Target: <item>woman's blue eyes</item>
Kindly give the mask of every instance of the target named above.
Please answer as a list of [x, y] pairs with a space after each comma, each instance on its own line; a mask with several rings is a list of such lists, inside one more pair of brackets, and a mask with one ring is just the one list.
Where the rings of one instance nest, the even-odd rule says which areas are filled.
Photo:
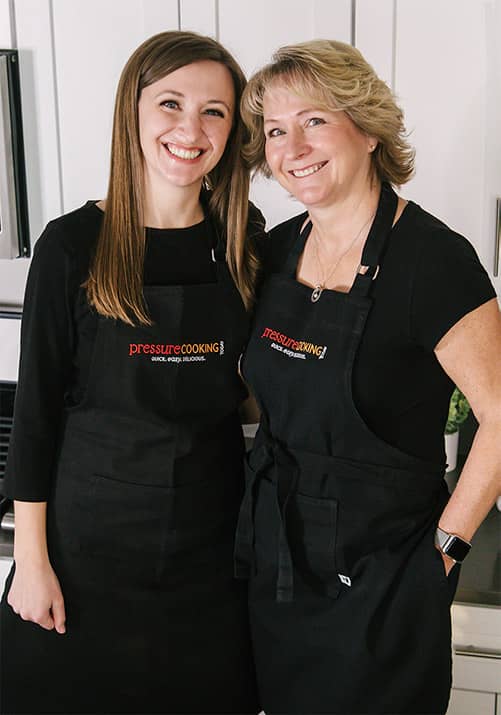
[[307, 123], [307, 126], [315, 126], [323, 124], [325, 124], [325, 120], [321, 118], [316, 117], [310, 118]]
[[[178, 102], [174, 100], [166, 100], [161, 103], [161, 106], [167, 109], [174, 110], [179, 110], [180, 106]], [[204, 113], [210, 116], [214, 116], [224, 118], [224, 114], [221, 110], [213, 108], [208, 108], [204, 110]]]
[[[326, 122], [325, 120], [319, 117], [312, 117], [307, 120], [304, 125], [306, 128], [311, 127], [319, 126], [325, 124]], [[287, 132], [277, 127], [270, 130], [267, 134], [268, 138], [273, 138], [281, 136]]]
[[217, 116], [222, 118], [224, 117], [224, 113], [220, 110], [212, 108], [209, 108], [205, 110], [205, 113], [210, 115], [211, 116]]
[[169, 109], [175, 109], [179, 108], [179, 106], [177, 102], [173, 100], [166, 100], [162, 102], [161, 106], [165, 107]]

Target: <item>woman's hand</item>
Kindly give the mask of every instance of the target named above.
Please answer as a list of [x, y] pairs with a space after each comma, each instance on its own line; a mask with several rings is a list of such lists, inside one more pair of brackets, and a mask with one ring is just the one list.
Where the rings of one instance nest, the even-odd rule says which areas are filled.
[[41, 563], [16, 564], [14, 576], [7, 600], [13, 611], [24, 620], [33, 622], [47, 630], [55, 629], [60, 634], [65, 634], [65, 612], [64, 601], [59, 582], [50, 562], [47, 560]]
[[445, 554], [437, 547], [435, 547], [439, 552], [442, 558], [444, 565], [444, 569], [447, 577], [455, 564], [455, 561], [451, 558]]
[[15, 571], [7, 602], [22, 619], [33, 622], [48, 630], [55, 629], [58, 633], [65, 634], [65, 609], [63, 597], [58, 579], [51, 565], [47, 549], [46, 528], [46, 502], [27, 502], [14, 500], [15, 520], [14, 551]]

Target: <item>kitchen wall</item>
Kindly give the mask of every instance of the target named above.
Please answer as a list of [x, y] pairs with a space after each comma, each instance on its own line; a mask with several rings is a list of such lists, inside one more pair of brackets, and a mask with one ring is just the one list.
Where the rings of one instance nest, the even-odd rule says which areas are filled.
[[[105, 196], [113, 99], [120, 70], [133, 49], [147, 36], [166, 29], [192, 29], [215, 36], [232, 50], [248, 74], [269, 58], [272, 50], [281, 44], [322, 36], [355, 43], [399, 96], [418, 155], [416, 177], [401, 191], [472, 239], [488, 269], [493, 270], [495, 197], [501, 193], [501, 58], [495, 41], [501, 29], [501, 0], [310, 0], [155, 0], [0, 0], [0, 47], [20, 49], [20, 59], [31, 235], [34, 242], [49, 219], [83, 204], [87, 199]], [[251, 196], [267, 216], [270, 225], [302, 209], [273, 182], [256, 179]], [[20, 304], [29, 260], [0, 261], [0, 304]]]

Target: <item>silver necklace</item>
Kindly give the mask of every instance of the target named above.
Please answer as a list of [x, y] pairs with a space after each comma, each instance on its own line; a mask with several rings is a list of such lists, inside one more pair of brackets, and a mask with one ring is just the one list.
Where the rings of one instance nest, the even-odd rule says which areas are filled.
[[[375, 211], [367, 220], [359, 230], [346, 249], [341, 254], [331, 267], [324, 279], [320, 281], [315, 285], [310, 298], [312, 303], [316, 303], [320, 298], [327, 285], [341, 261], [353, 247], [367, 225], [371, 222], [375, 215]], [[313, 235], [314, 241], [315, 256], [320, 276], [323, 275], [318, 249], [319, 240], [315, 232]]]

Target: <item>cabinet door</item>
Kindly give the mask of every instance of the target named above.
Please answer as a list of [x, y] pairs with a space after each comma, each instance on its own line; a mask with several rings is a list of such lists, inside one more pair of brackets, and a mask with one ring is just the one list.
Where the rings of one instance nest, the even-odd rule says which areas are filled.
[[365, 58], [372, 66], [380, 78], [393, 88], [394, 84], [394, 48], [396, 4], [393, 0], [380, 0], [376, 3], [372, 0], [356, 0], [355, 11], [355, 25], [354, 44], [361, 51]]
[[486, 9], [494, 3], [483, 0], [421, 0], [418, 4], [413, 0], [397, 0], [395, 30], [395, 90], [404, 110], [407, 129], [411, 132], [410, 139], [417, 152], [415, 177], [403, 190], [404, 195], [415, 200], [472, 241], [480, 253], [485, 265], [492, 264], [492, 258], [483, 240], [486, 179], [486, 148], [487, 55], [485, 45], [488, 27]]
[[[219, 0], [219, 40], [233, 52], [248, 76], [270, 60], [273, 51], [282, 45], [305, 41], [315, 38], [327, 38], [350, 42], [351, 38], [351, 0], [312, 0], [306, 3], [301, 0], [254, 0], [250, 4], [245, 0]], [[269, 227], [304, 210], [302, 205], [288, 196], [274, 180], [256, 178], [252, 185], [251, 197], [264, 213]]]
[[446, 715], [496, 715], [495, 711], [496, 705], [495, 701], [496, 697], [494, 693], [486, 693], [473, 691], [469, 691], [453, 689], [451, 693], [451, 697], [448, 709]]
[[217, 37], [218, 30], [217, 23], [218, 13], [217, 0], [203, 0], [203, 3], [198, 0], [179, 0], [179, 19], [180, 29], [198, 32], [202, 34]]
[[106, 193], [108, 174], [113, 106], [117, 83], [123, 66], [131, 53], [140, 43], [153, 34], [166, 30], [178, 29], [178, 6], [176, 0], [123, 0], [119, 3], [96, 0], [53, 0], [54, 51], [57, 87], [57, 108], [59, 123], [60, 157], [63, 193], [63, 210], [67, 212], [81, 205], [88, 199], [103, 197]]
[[[499, 254], [495, 262], [496, 220], [496, 198], [501, 199], [501, 55], [499, 51], [499, 33], [501, 26], [501, 0], [493, 0], [486, 8], [485, 52], [487, 57], [486, 68], [486, 88], [487, 86], [485, 142], [487, 148], [486, 155], [486, 182], [484, 200], [484, 213], [483, 252], [489, 273], [499, 273], [493, 279], [499, 297], [501, 294], [501, 258]], [[501, 245], [498, 252], [501, 254]]]

